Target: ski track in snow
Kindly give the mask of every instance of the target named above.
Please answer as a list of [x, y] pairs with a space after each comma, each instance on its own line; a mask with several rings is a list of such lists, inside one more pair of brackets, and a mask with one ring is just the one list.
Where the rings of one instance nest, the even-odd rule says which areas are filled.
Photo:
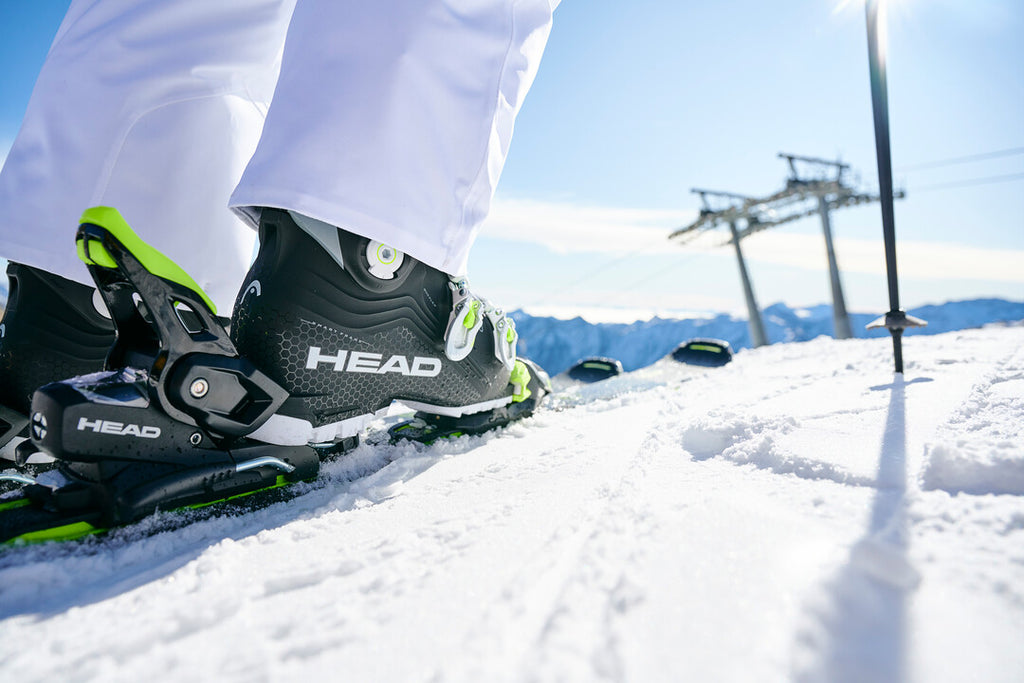
[[1024, 457], [1019, 437], [1024, 411], [1024, 328], [1011, 326], [906, 339], [907, 376], [893, 378], [888, 340], [817, 340], [744, 351], [724, 369], [694, 370], [667, 361], [600, 383], [555, 395], [548, 410], [501, 433], [426, 446], [364, 446], [326, 466], [319, 481], [292, 501], [240, 516], [218, 516], [147, 537], [148, 522], [80, 543], [7, 549], [0, 556], [0, 659], [10, 680], [175, 680], [216, 675], [229, 680], [417, 680], [1018, 681], [1024, 666]]

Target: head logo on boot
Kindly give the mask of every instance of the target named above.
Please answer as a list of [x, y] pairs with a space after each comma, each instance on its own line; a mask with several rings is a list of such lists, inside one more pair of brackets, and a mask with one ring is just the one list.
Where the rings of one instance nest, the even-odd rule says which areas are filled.
[[333, 366], [334, 371], [341, 372], [383, 374], [392, 373], [415, 377], [434, 377], [441, 373], [442, 361], [437, 358], [415, 356], [411, 361], [405, 356], [398, 354], [391, 355], [387, 361], [383, 361], [384, 354], [342, 350], [335, 354], [323, 353], [320, 346], [311, 346], [308, 350], [305, 369], [317, 369], [322, 362]]

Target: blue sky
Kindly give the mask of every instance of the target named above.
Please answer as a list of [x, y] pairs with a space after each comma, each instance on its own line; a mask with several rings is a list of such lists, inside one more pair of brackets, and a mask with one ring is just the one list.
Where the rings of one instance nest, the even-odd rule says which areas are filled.
[[[661, 0], [564, 0], [556, 13], [554, 29], [540, 72], [522, 111], [494, 208], [471, 258], [470, 276], [481, 293], [507, 306], [569, 312], [596, 306], [666, 312], [699, 309], [741, 311], [743, 302], [733, 255], [714, 238], [688, 249], [665, 240], [671, 229], [691, 222], [699, 205], [693, 186], [764, 196], [782, 187], [787, 171], [777, 152], [844, 159], [871, 188], [876, 180], [863, 3], [855, 0], [736, 0], [718, 3], [690, 3]], [[908, 197], [895, 205], [904, 307], [987, 295], [1024, 300], [1024, 41], [1024, 4], [1002, 0], [892, 0], [889, 15], [889, 98], [895, 175]], [[817, 304], [830, 300], [819, 221], [807, 219], [744, 241], [759, 303]], [[67, 3], [56, 0], [0, 0], [0, 155], [14, 138], [37, 72]], [[837, 212], [831, 216], [849, 308], [862, 312], [887, 309], [879, 207], [871, 205]], [[956, 163], [946, 161], [995, 152], [996, 156]]]

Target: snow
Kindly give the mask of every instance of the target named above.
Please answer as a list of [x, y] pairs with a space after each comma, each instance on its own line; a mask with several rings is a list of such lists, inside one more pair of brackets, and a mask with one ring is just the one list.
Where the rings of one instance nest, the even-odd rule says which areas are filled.
[[[436, 445], [364, 446], [325, 467], [323, 477], [294, 499], [244, 516], [217, 516], [146, 537], [149, 522], [78, 543], [10, 548], [0, 553], [0, 655], [5, 680], [218, 680], [669, 681], [1020, 681], [1024, 658], [1024, 325], [1001, 325], [905, 339], [906, 375], [893, 375], [889, 339], [814, 340], [743, 350], [725, 368], [689, 368], [665, 359], [602, 383], [569, 389], [551, 398], [549, 409], [499, 433]], [[574, 345], [569, 356], [598, 352]], [[638, 334], [636, 347], [658, 346]]]

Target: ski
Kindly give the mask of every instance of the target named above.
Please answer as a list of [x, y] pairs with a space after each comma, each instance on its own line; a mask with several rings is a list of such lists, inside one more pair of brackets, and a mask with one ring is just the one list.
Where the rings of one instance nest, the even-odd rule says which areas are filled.
[[[102, 535], [116, 528], [127, 528], [126, 524], [110, 524], [99, 507], [89, 506], [67, 509], [46, 505], [46, 501], [40, 501], [35, 486], [51, 487], [53, 482], [46, 482], [43, 476], [0, 501], [0, 546], [15, 546], [38, 543], [75, 541], [92, 535]], [[148, 536], [177, 529], [202, 520], [221, 515], [245, 514], [279, 503], [288, 501], [306, 492], [309, 486], [298, 486], [299, 481], [290, 481], [286, 476], [279, 476], [265, 487], [234, 494], [222, 498], [165, 509], [170, 514], [161, 517], [158, 523], [147, 524], [143, 535]], [[329, 453], [321, 453], [321, 463], [355, 448], [357, 439], [349, 439], [346, 448], [335, 448]], [[317, 480], [304, 480], [307, 485]]]

